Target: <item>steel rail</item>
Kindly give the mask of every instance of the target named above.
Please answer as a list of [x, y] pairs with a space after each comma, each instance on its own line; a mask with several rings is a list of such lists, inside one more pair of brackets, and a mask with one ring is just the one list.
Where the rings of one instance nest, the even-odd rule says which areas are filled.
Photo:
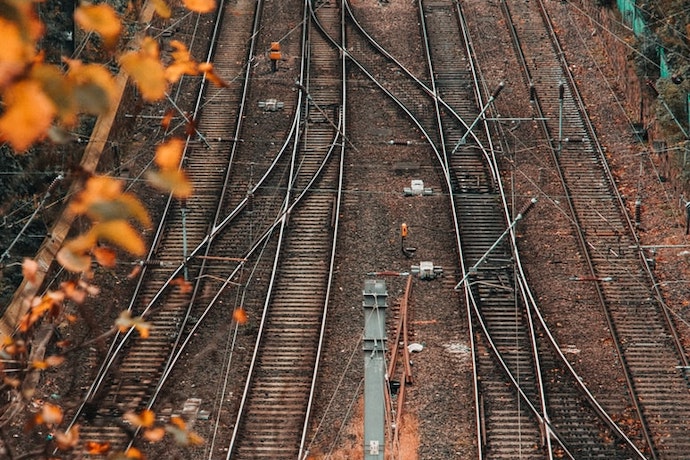
[[[279, 264], [283, 258], [282, 251], [287, 251], [287, 233], [288, 215], [293, 221], [299, 213], [285, 212], [283, 216], [278, 242], [279, 249], [274, 260], [272, 273], [256, 340], [233, 431], [228, 450], [228, 458], [234, 455], [244, 455], [238, 452], [242, 447], [245, 420], [255, 379], [260, 366], [258, 361], [264, 352], [262, 346], [269, 328], [269, 307], [273, 306], [274, 298], [280, 295], [276, 291], [279, 282], [278, 273]], [[341, 195], [344, 152], [344, 117], [340, 109], [337, 124], [333, 125], [333, 135], [318, 171], [304, 183], [302, 166], [296, 166], [294, 159], [292, 177], [286, 196], [299, 192], [300, 199], [310, 193], [318, 178], [322, 176], [334, 151], [340, 150], [337, 182], [339, 186], [335, 203], [338, 208]], [[298, 450], [300, 457], [304, 449], [308, 421], [314, 394], [322, 343], [324, 338], [327, 307], [330, 295], [330, 286], [333, 273], [337, 232], [337, 216], [336, 225], [331, 236], [329, 261], [324, 290], [324, 298], [320, 310], [321, 319], [317, 337], [316, 350], [312, 367], [309, 388], [306, 397], [307, 401], [300, 434]], [[306, 21], [306, 14], [313, 15], [307, 0], [304, 6], [305, 13], [302, 60], [307, 72], [305, 79], [298, 84], [300, 90], [307, 93], [306, 102], [313, 105], [317, 111], [323, 113], [319, 107], [320, 89], [310, 90], [309, 86], [312, 79], [308, 64], [313, 58], [310, 46], [312, 39], [308, 30], [312, 20]], [[306, 111], [307, 119], [305, 129], [299, 142], [295, 142], [295, 149], [300, 143], [314, 151], [314, 143], [318, 144], [319, 140], [310, 141], [310, 120]], [[292, 210], [298, 203], [288, 199], [285, 204]], [[301, 192], [294, 186], [303, 184]], [[298, 152], [295, 150], [292, 156], [296, 158]], [[282, 428], [287, 432], [292, 427]], [[341, 98], [345, 93], [341, 87]]]

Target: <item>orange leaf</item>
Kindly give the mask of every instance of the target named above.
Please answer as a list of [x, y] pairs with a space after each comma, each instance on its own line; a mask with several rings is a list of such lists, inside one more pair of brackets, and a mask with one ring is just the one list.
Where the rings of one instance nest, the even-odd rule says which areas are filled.
[[142, 453], [137, 448], [131, 447], [125, 451], [126, 458], [129, 458], [139, 460], [143, 460], [144, 457]]
[[85, 446], [88, 454], [95, 455], [106, 454], [110, 449], [112, 445], [108, 442], [103, 442], [89, 441], [85, 443]]
[[245, 309], [242, 307], [237, 307], [233, 312], [233, 319], [239, 324], [245, 324], [248, 320], [248, 316]]
[[74, 20], [81, 28], [88, 32], [96, 32], [102, 36], [106, 48], [112, 49], [117, 43], [122, 27], [120, 19], [114, 9], [109, 5], [105, 3], [96, 4], [96, 5], [83, 3], [74, 12]]
[[76, 447], [79, 441], [79, 425], [74, 425], [69, 431], [64, 433], [59, 432], [55, 434], [55, 439], [58, 449], [63, 450], [68, 450], [74, 447]]
[[170, 129], [169, 128], [174, 115], [174, 111], [172, 109], [168, 109], [165, 114], [161, 122], [161, 126], [166, 130]]
[[[81, 247], [86, 240], [81, 237], [77, 239], [69, 241], [58, 251], [56, 258], [62, 267], [73, 273], [85, 272], [91, 269], [91, 257], [87, 255]], [[93, 244], [95, 245], [95, 240]]]
[[223, 80], [218, 74], [216, 74], [212, 63], [201, 63], [198, 67], [198, 71], [205, 73], [205, 77], [213, 84], [218, 87], [229, 87], [228, 83]]
[[178, 199], [184, 199], [189, 197], [193, 191], [193, 187], [185, 172], [181, 170], [163, 170], [159, 171], [146, 171], [146, 177], [154, 187], [170, 192]]
[[113, 268], [116, 264], [116, 256], [115, 251], [110, 248], [104, 247], [96, 247], [91, 251], [95, 259], [100, 265], [109, 268]]
[[141, 317], [133, 318], [133, 324], [135, 328], [139, 333], [141, 338], [145, 339], [149, 337], [150, 323], [142, 320]]
[[94, 204], [104, 201], [113, 201], [122, 195], [123, 191], [124, 183], [111, 177], [105, 176], [93, 176], [87, 180], [83, 190], [79, 192], [76, 198], [70, 202], [69, 209], [76, 214], [86, 214]]
[[30, 282], [34, 283], [36, 280], [36, 275], [39, 266], [37, 262], [32, 259], [25, 258], [22, 264], [22, 273], [24, 277]]
[[165, 69], [159, 59], [158, 45], [151, 37], [145, 37], [142, 45], [142, 49], [138, 51], [133, 51], [123, 54], [119, 59], [120, 64], [136, 83], [142, 94], [145, 100], [152, 101], [158, 100], [163, 98], [167, 89], [167, 81], [165, 77]]
[[165, 428], [161, 427], [145, 430], [143, 435], [145, 439], [151, 442], [159, 442], [164, 438], [165, 434]]
[[181, 42], [177, 40], [171, 40], [170, 45], [175, 49], [172, 53], [173, 61], [166, 70], [166, 77], [169, 83], [173, 83], [179, 80], [182, 75], [198, 75], [197, 64], [192, 58], [185, 45]]
[[162, 18], [167, 19], [171, 16], [171, 10], [168, 4], [163, 0], [152, 0], [153, 5], [156, 13]]
[[78, 288], [77, 284], [71, 280], [67, 282], [63, 282], [60, 286], [65, 296], [76, 303], [80, 304], [83, 303], [86, 297], [86, 293], [82, 289]]
[[[16, 22], [6, 19], [11, 16], [6, 11], [0, 19], [0, 30], [2, 30], [2, 45], [0, 48], [0, 88], [4, 87], [18, 75], [24, 71], [28, 63], [33, 60], [36, 50], [35, 44], [33, 40], [39, 37], [26, 37], [26, 28], [22, 27]], [[9, 7], [9, 2], [3, 2], [3, 7]], [[27, 6], [31, 7], [27, 1]], [[15, 13], [21, 14], [17, 10]], [[20, 5], [13, 4], [15, 7]]]
[[133, 322], [132, 320], [131, 313], [129, 310], [125, 310], [120, 313], [118, 318], [115, 322], [115, 324], [118, 328], [121, 333], [125, 332], [133, 326]]
[[57, 110], [50, 98], [43, 92], [39, 83], [31, 80], [21, 80], [15, 84], [8, 87], [3, 93], [5, 108], [4, 112], [0, 118], [0, 138], [8, 142], [17, 151], [24, 151], [34, 143], [44, 137], [56, 114]]
[[39, 63], [33, 66], [30, 74], [32, 79], [40, 84], [42, 90], [50, 99], [57, 110], [57, 114], [64, 125], [72, 125], [76, 122], [77, 112], [77, 105], [75, 104], [73, 84], [65, 76], [58, 66]]
[[137, 231], [127, 222], [123, 220], [116, 220], [95, 224], [91, 230], [99, 239], [103, 239], [109, 241], [136, 256], [143, 256], [146, 251], [145, 243]]
[[129, 422], [133, 425], [139, 427], [148, 428], [152, 426], [155, 421], [155, 414], [152, 410], [145, 409], [139, 414], [132, 412], [128, 412], [123, 415], [124, 419]]
[[185, 294], [191, 292], [192, 290], [192, 283], [182, 277], [178, 277], [170, 281], [170, 285], [175, 285], [179, 286], [179, 291], [181, 294]]
[[156, 148], [156, 152], [154, 160], [159, 167], [164, 170], [176, 170], [180, 167], [180, 162], [185, 144], [184, 140], [177, 138], [172, 138], [165, 143], [160, 145]]
[[97, 115], [105, 113], [115, 101], [116, 97], [116, 93], [115, 82], [110, 72], [101, 65], [95, 64], [83, 64], [80, 60], [63, 59], [69, 66], [69, 72], [67, 76], [69, 80], [73, 85], [74, 93], [74, 97], [81, 111]]
[[40, 411], [36, 416], [35, 420], [37, 424], [56, 425], [61, 423], [63, 418], [62, 410], [59, 406], [53, 405], [49, 403], [45, 403]]
[[215, 9], [216, 5], [214, 0], [183, 0], [183, 3], [186, 8], [192, 11], [200, 13], [207, 13], [211, 12]]

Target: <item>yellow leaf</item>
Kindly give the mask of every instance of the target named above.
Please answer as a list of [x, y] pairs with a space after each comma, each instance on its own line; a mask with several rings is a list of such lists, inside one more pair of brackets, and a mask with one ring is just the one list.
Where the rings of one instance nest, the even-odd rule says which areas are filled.
[[74, 97], [81, 112], [99, 115], [107, 112], [116, 99], [116, 91], [114, 79], [109, 71], [101, 65], [95, 64], [83, 64], [80, 60], [63, 59], [69, 66], [69, 72], [67, 76], [73, 87], [74, 91]]
[[[6, 11], [0, 19], [0, 30], [2, 30], [2, 46], [0, 46], [0, 88], [3, 88], [18, 75], [22, 73], [35, 54], [35, 44], [31, 37], [27, 37], [24, 33], [26, 29], [19, 26], [17, 22], [12, 21], [5, 19], [11, 16]], [[9, 7], [8, 2], [3, 2], [3, 7]]]
[[112, 49], [117, 43], [122, 27], [120, 19], [114, 9], [109, 5], [105, 3], [96, 4], [96, 5], [85, 3], [77, 8], [74, 12], [74, 20], [81, 28], [88, 32], [96, 32], [102, 36], [106, 48]]
[[205, 77], [213, 84], [219, 87], [229, 87], [228, 83], [223, 80], [220, 76], [216, 74], [212, 63], [202, 63], [198, 65], [198, 70], [203, 73], [205, 73]]
[[156, 13], [162, 18], [167, 19], [171, 16], [171, 10], [168, 4], [163, 0], [152, 0], [153, 5]]
[[137, 256], [143, 256], [146, 251], [145, 243], [137, 231], [127, 222], [123, 220], [114, 220], [106, 222], [97, 223], [92, 227], [91, 231], [100, 239], [106, 240], [117, 245], [130, 253]]
[[208, 13], [214, 11], [216, 5], [214, 0], [183, 0], [183, 3], [186, 8], [192, 11], [200, 13]]
[[170, 169], [177, 170], [180, 165], [180, 160], [182, 156], [185, 143], [182, 139], [176, 138], [172, 138], [165, 143], [157, 146], [154, 161], [161, 169], [166, 170]]
[[124, 419], [129, 422], [133, 425], [139, 427], [148, 428], [152, 426], [155, 421], [155, 413], [150, 410], [146, 409], [141, 412], [137, 414], [133, 412], [128, 412], [123, 415]]
[[50, 98], [57, 110], [57, 115], [63, 124], [71, 126], [76, 122], [77, 116], [77, 105], [75, 104], [73, 86], [57, 66], [40, 63], [33, 66], [30, 74], [31, 78], [40, 84], [43, 92]]
[[119, 61], [121, 66], [133, 79], [141, 92], [144, 99], [149, 101], [153, 101], [161, 99], [165, 96], [165, 92], [167, 88], [167, 81], [165, 75], [165, 70], [159, 58], [158, 44], [151, 37], [145, 37], [142, 44], [142, 48], [138, 51], [131, 51], [120, 56]]
[[192, 58], [185, 45], [181, 42], [173, 39], [169, 44], [175, 49], [172, 53], [173, 61], [166, 70], [166, 79], [171, 83], [177, 82], [182, 75], [198, 75], [197, 64]]
[[95, 203], [101, 201], [111, 201], [116, 199], [123, 194], [124, 183], [111, 177], [105, 176], [93, 176], [87, 180], [83, 190], [78, 194], [76, 198], [71, 201], [69, 207], [72, 212], [79, 215], [86, 214], [91, 206]]
[[76, 214], [85, 214], [94, 221], [124, 220], [132, 217], [148, 228], [151, 224], [150, 218], [146, 209], [136, 196], [122, 191], [123, 182], [106, 176], [95, 176], [88, 179], [84, 188], [70, 204], [69, 210]]
[[57, 112], [56, 108], [50, 98], [43, 92], [39, 83], [31, 80], [22, 80], [6, 88], [3, 94], [5, 105], [5, 110], [0, 120], [0, 139], [7, 141], [15, 150], [20, 152], [24, 151], [34, 143], [45, 136]]
[[159, 171], [147, 171], [146, 177], [154, 187], [171, 192], [176, 198], [181, 199], [187, 198], [192, 194], [193, 188], [184, 171], [180, 170], [163, 170]]
[[125, 310], [120, 313], [118, 319], [114, 322], [120, 332], [123, 333], [132, 327], [133, 323], [130, 310]]
[[91, 267], [91, 257], [83, 251], [78, 251], [71, 243], [76, 240], [73, 240], [65, 244], [58, 252], [56, 258], [59, 264], [68, 271], [75, 273], [89, 271]]

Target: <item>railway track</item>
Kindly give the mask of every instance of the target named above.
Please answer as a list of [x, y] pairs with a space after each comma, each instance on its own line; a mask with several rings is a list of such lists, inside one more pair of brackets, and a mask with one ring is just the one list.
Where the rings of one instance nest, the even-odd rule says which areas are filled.
[[[305, 38], [304, 45], [306, 78], [300, 85], [306, 96], [302, 111], [303, 129], [293, 158], [289, 192], [290, 200], [301, 199], [282, 220], [280, 239], [273, 277], [262, 315], [259, 332], [227, 457], [240, 459], [275, 458], [301, 458], [318, 369], [332, 275], [342, 174], [344, 112], [343, 65], [338, 59], [338, 51], [312, 27], [311, 9], [305, 4]], [[317, 3], [313, 18], [333, 36], [340, 36], [340, 7], [331, 3]]]
[[[625, 205], [617, 190], [573, 79], [562, 59], [563, 54], [551, 28], [547, 12], [541, 1], [530, 5], [508, 1], [504, 8], [506, 16], [515, 29], [515, 45], [524, 57], [523, 64], [528, 81], [535, 87], [541, 112], [545, 115], [544, 128], [551, 145], [552, 159], [558, 169], [574, 220], [574, 230], [580, 242], [580, 251], [586, 257], [594, 287], [606, 314], [618, 353], [624, 367], [631, 397], [639, 415], [650, 458], [681, 458], [688, 449], [687, 427], [687, 381], [680, 369], [687, 365], [687, 359], [668, 314], [657, 300], [660, 296], [651, 274], [645, 254], [641, 250], [632, 224], [625, 210]], [[542, 40], [546, 34], [551, 41]]]
[[[133, 429], [116, 421], [123, 413], [152, 407], [165, 380], [179, 358], [181, 347], [188, 342], [190, 329], [194, 330], [192, 319], [206, 286], [201, 283], [214, 276], [213, 267], [207, 267], [209, 244], [248, 201], [246, 191], [257, 192], [252, 187], [246, 186], [243, 202], [227, 217], [222, 210], [231, 206], [223, 197], [228, 194], [228, 183], [242, 157], [236, 150], [247, 106], [247, 83], [251, 68], [244, 63], [252, 61], [255, 51], [257, 33], [261, 11], [261, 3], [240, 1], [220, 5], [216, 24], [209, 42], [208, 60], [213, 59], [215, 68], [232, 83], [222, 92], [201, 84], [196, 108], [199, 137], [188, 139], [184, 162], [186, 170], [195, 180], [195, 194], [185, 203], [169, 201], [129, 307], [135, 315], [145, 315], [152, 326], [150, 336], [145, 339], [135, 337], [131, 331], [116, 337], [83, 404], [74, 416], [72, 423], [80, 422], [83, 441], [93, 440], [110, 445], [112, 450], [122, 450], [134, 442]], [[217, 259], [226, 260], [233, 255], [238, 264], [256, 241], [247, 241], [247, 221], [267, 227], [256, 215], [237, 226], [236, 232], [246, 237], [229, 251], [216, 254]], [[173, 288], [183, 278], [194, 286], [191, 290]], [[224, 14], [232, 18], [232, 26], [222, 26]], [[262, 221], [275, 220], [277, 209], [272, 217], [267, 211]], [[256, 193], [256, 203], [261, 203], [260, 193]], [[275, 199], [275, 191], [264, 194]]]
[[[399, 107], [428, 140], [438, 160], [437, 171], [449, 193], [461, 268], [457, 274], [465, 288], [476, 376], [476, 439], [480, 458], [515, 458], [516, 452], [531, 458], [680, 458], [688, 450], [686, 406], [687, 385], [679, 369], [688, 364], [666, 312], [655, 299], [659, 296], [637, 241], [571, 77], [564, 70], [556, 40], [550, 51], [544, 48], [546, 12], [518, 2], [502, 2], [528, 79], [535, 89], [546, 133], [578, 226], [581, 251], [589, 257], [589, 267], [625, 368], [641, 434], [622, 432], [607, 411], [622, 413], [628, 408], [600, 406], [583, 385], [558, 348], [529, 293], [514, 245], [515, 235], [505, 227], [518, 223], [503, 191], [494, 151], [494, 135], [480, 115], [492, 90], [482, 87], [460, 4], [443, 0], [418, 0], [429, 78], [416, 78], [368, 34], [346, 2], [304, 2], [305, 33], [301, 44], [286, 40], [304, 58], [295, 104], [292, 100], [293, 85], [249, 67], [279, 32], [268, 33], [259, 25], [266, 2], [235, 1], [219, 11], [232, 15], [232, 27], [218, 27], [216, 39], [224, 46], [209, 53], [220, 75], [245, 75], [221, 93], [200, 88], [198, 130], [204, 136], [189, 140], [184, 165], [192, 177], [203, 177], [192, 200], [182, 204], [170, 201], [130, 306], [134, 314], [144, 313], [152, 324], [150, 338], [141, 341], [130, 333], [118, 336], [73, 423], [86, 417], [81, 438], [110, 442], [115, 450], [135, 443], [131, 427], [105, 422], [127, 411], [155, 407], [159, 391], [177, 371], [175, 366], [204, 319], [220, 304], [241, 305], [261, 318], [250, 362], [225, 362], [217, 374], [232, 374], [245, 385], [243, 393], [230, 396], [219, 390], [218, 417], [208, 458], [227, 454], [227, 458], [303, 458], [316, 384], [333, 272], [345, 146], [345, 59], [371, 79]], [[295, 117], [250, 110], [266, 95], [250, 94], [249, 76], [275, 79], [275, 91]], [[243, 122], [273, 126], [265, 140], [265, 156], [243, 145]], [[192, 292], [170, 288], [180, 277], [192, 281]], [[216, 439], [231, 444], [215, 450]], [[681, 401], [669, 408], [669, 395]], [[284, 139], [281, 147], [274, 147], [276, 137]], [[348, 46], [340, 44], [347, 34]]]

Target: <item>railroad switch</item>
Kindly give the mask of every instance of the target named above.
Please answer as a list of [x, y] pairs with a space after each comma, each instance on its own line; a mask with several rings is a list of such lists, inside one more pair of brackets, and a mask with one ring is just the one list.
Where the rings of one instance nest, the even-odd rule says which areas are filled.
[[425, 188], [423, 180], [413, 179], [410, 187], [405, 187], [403, 191], [405, 196], [427, 196], [433, 194], [432, 188]]
[[416, 274], [422, 280], [433, 280], [440, 276], [442, 276], [443, 272], [442, 267], [434, 266], [433, 261], [421, 261], [418, 266], [414, 265], [411, 268], [412, 274]]
[[284, 102], [280, 102], [273, 98], [258, 102], [258, 108], [262, 108], [266, 111], [274, 112], [280, 110], [284, 108]]

